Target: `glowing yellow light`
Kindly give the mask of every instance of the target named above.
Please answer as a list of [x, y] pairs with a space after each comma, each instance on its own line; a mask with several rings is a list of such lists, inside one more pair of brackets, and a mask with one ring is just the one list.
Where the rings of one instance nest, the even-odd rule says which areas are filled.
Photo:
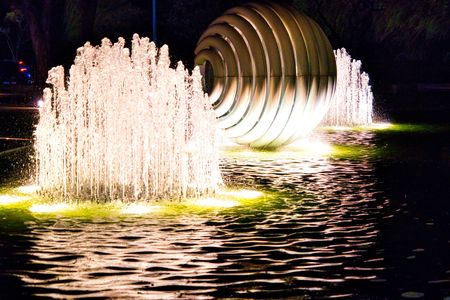
[[326, 126], [322, 127], [322, 129], [334, 131], [344, 131], [359, 130], [363, 129], [364, 130], [380, 130], [387, 129], [393, 126], [393, 124], [391, 123], [385, 122], [382, 122], [378, 123], [373, 123], [369, 125], [364, 125], [352, 127], [348, 126]]
[[224, 191], [220, 190], [217, 192], [218, 195], [229, 196], [247, 199], [254, 199], [262, 196], [264, 194], [263, 193], [258, 191], [252, 190], [247, 190], [243, 189], [245, 190], [228, 191]]
[[24, 185], [26, 186], [21, 186], [18, 188], [17, 189], [20, 193], [29, 194], [35, 193], [39, 190], [39, 186], [35, 185]]
[[71, 209], [73, 208], [67, 204], [62, 203], [60, 204], [33, 204], [29, 209], [30, 212], [35, 213], [52, 213], [59, 212]]
[[238, 205], [238, 202], [233, 200], [224, 199], [208, 198], [204, 198], [202, 199], [198, 199], [193, 202], [195, 205], [207, 207], [215, 207], [228, 208], [233, 207]]
[[383, 123], [373, 123], [373, 124], [369, 126], [369, 128], [374, 129], [378, 129], [382, 130], [383, 129], [387, 129], [393, 126], [391, 123], [385, 122], [381, 122]]
[[0, 204], [9, 204], [16, 203], [22, 201], [31, 199], [29, 198], [31, 197], [16, 196], [4, 195], [0, 195]]
[[122, 213], [127, 214], [145, 214], [159, 210], [162, 207], [153, 205], [153, 206], [142, 204], [130, 204], [121, 210]]
[[347, 131], [352, 130], [352, 127], [346, 126], [325, 126], [321, 128], [323, 129], [335, 131]]
[[331, 154], [333, 149], [331, 145], [322, 141], [313, 141], [306, 139], [301, 139], [294, 144], [288, 149], [292, 149], [295, 148], [295, 150], [303, 152], [308, 154], [321, 155], [326, 155]]

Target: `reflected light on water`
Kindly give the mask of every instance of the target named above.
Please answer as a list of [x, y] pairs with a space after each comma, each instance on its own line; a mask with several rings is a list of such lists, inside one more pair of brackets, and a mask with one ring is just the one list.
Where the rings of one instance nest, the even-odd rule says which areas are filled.
[[11, 204], [23, 201], [28, 200], [31, 198], [29, 197], [19, 196], [1, 195], [0, 196], [0, 205]]
[[162, 208], [159, 206], [154, 205], [136, 204], [130, 204], [123, 208], [121, 211], [124, 214], [132, 214], [136, 215], [143, 214], [147, 214], [153, 212], [158, 211]]
[[323, 141], [305, 139], [301, 139], [296, 142], [289, 147], [287, 149], [301, 152], [310, 155], [328, 155], [332, 153], [333, 149], [331, 145]]
[[30, 212], [35, 213], [53, 213], [60, 212], [72, 209], [74, 208], [72, 207], [67, 204], [63, 203], [58, 203], [60, 204], [33, 204], [29, 209]]
[[207, 198], [201, 198], [203, 199], [198, 199], [191, 202], [195, 205], [207, 207], [227, 208], [233, 207], [238, 205], [240, 204], [236, 201], [227, 199]]
[[35, 193], [39, 190], [39, 186], [35, 185], [25, 185], [17, 188], [17, 191], [24, 194], [30, 194]]
[[342, 131], [363, 130], [383, 130], [391, 128], [394, 124], [387, 122], [376, 122], [378, 123], [373, 123], [369, 125], [353, 126], [325, 126], [321, 127], [321, 129], [335, 131]]
[[[25, 209], [31, 213], [50, 214], [59, 213], [69, 216], [80, 216], [87, 217], [109, 215], [144, 215], [154, 213], [156, 214], [170, 212], [175, 212], [181, 207], [195, 210], [199, 208], [228, 208], [240, 205], [245, 205], [250, 204], [244, 201], [261, 198], [264, 194], [256, 190], [242, 189], [228, 189], [218, 191], [215, 197], [195, 199], [187, 199], [175, 204], [170, 201], [166, 201], [155, 203], [142, 201], [133, 203], [118, 201], [111, 203], [97, 203], [93, 202], [88, 199], [79, 203], [59, 203], [51, 202], [51, 200], [30, 195], [19, 195], [9, 194], [0, 195], [0, 205], [7, 205], [17, 203], [21, 201], [28, 201], [25, 205]], [[19, 190], [30, 192], [35, 188], [33, 186], [16, 188], [15, 191]]]
[[[410, 202], [404, 204], [396, 198], [398, 180], [391, 175], [403, 174], [405, 167], [402, 161], [391, 164], [391, 157], [370, 157], [370, 152], [391, 139], [373, 131], [353, 130], [346, 132], [323, 132], [317, 139], [328, 141], [334, 151], [329, 157], [303, 155], [301, 151], [293, 150], [249, 152], [251, 156], [241, 155], [241, 150], [250, 151], [244, 147], [231, 149], [221, 158], [224, 181], [234, 188], [225, 188], [207, 199], [175, 201], [163, 199], [153, 205], [144, 201], [128, 202], [97, 203], [93, 200], [70, 206], [70, 210], [54, 214], [29, 214], [28, 208], [34, 203], [43, 205], [48, 198], [5, 191], [3, 195], [30, 197], [28, 201], [15, 206], [0, 205], [0, 228], [3, 234], [3, 257], [2, 274], [11, 275], [21, 284], [13, 287], [37, 297], [72, 298], [164, 299], [263, 298], [291, 299], [303, 294], [305, 298], [365, 298], [372, 295], [376, 298], [398, 298], [404, 290], [413, 292], [416, 282], [427, 282], [425, 298], [446, 300], [448, 264], [434, 253], [437, 244], [440, 253], [448, 253], [449, 238], [445, 230], [445, 215], [436, 219], [429, 218]], [[417, 235], [417, 239], [404, 238], [405, 247], [396, 247], [402, 227], [394, 230], [391, 225], [409, 225], [416, 214], [418, 223], [409, 230]], [[414, 264], [430, 263], [431, 273], [419, 272], [414, 282], [404, 283], [411, 279], [408, 275], [397, 277], [400, 271], [409, 271]], [[396, 123], [389, 130], [429, 130], [421, 127], [400, 127]], [[161, 206], [161, 211], [140, 215], [156, 205]], [[416, 157], [407, 165], [416, 170]], [[127, 207], [130, 215], [121, 214]], [[400, 216], [406, 223], [398, 223]]]
[[327, 126], [323, 127], [320, 127], [327, 130], [340, 131], [347, 131], [352, 130], [352, 127], [348, 126]]
[[374, 123], [370, 125], [366, 126], [363, 127], [365, 128], [372, 129], [376, 129], [380, 130], [387, 129], [393, 126], [393, 124], [391, 123], [385, 122], [382, 122], [378, 123]]
[[216, 193], [221, 196], [229, 196], [241, 198], [246, 199], [253, 199], [258, 198], [264, 195], [262, 192], [254, 190], [248, 190], [245, 189], [241, 190], [232, 190], [230, 191], [220, 190]]
[[291, 157], [289, 158], [298, 157], [317, 157], [328, 156], [332, 154], [335, 149], [331, 144], [325, 141], [317, 139], [312, 140], [305, 138], [297, 141], [290, 145], [273, 151], [271, 150], [266, 151], [264, 150], [255, 150], [244, 146], [226, 147], [222, 147], [223, 152], [224, 156], [234, 156], [256, 158], [260, 159], [264, 157], [266, 158], [275, 159], [275, 157]]
[[[180, 296], [184, 286], [205, 289], [214, 287], [214, 283], [205, 282], [200, 284], [194, 278], [211, 276], [218, 266], [216, 252], [204, 252], [205, 247], [220, 249], [223, 243], [212, 239], [217, 233], [216, 227], [205, 225], [207, 219], [196, 216], [157, 222], [143, 218], [138, 218], [133, 222], [106, 222], [86, 223], [77, 219], [65, 218], [57, 219], [51, 228], [36, 226], [33, 231], [37, 235], [33, 248], [33, 266], [46, 263], [50, 267], [37, 270], [38, 276], [24, 272], [18, 275], [26, 284], [40, 288], [38, 296], [49, 298], [72, 298], [75, 293], [79, 296], [95, 298], [132, 299], [188, 299]], [[168, 279], [176, 274], [177, 278], [172, 290], [166, 290]], [[191, 296], [189, 299], [208, 299], [212, 297]], [[187, 250], [181, 243], [189, 246]]]

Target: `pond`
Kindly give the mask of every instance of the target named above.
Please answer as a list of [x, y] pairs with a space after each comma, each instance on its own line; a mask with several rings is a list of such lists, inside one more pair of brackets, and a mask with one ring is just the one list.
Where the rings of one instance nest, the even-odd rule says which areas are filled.
[[[221, 153], [222, 174], [228, 188], [216, 204], [185, 201], [172, 203], [159, 202], [147, 211], [136, 209], [144, 214], [124, 213], [115, 205], [88, 204], [76, 208], [44, 213], [32, 208], [41, 200], [18, 192], [13, 168], [4, 169], [19, 157], [20, 163], [27, 163], [27, 148], [1, 156], [3, 201], [0, 206], [0, 297], [109, 298], [181, 299], [248, 298], [310, 299], [315, 298], [355, 298], [359, 299], [412, 298], [450, 299], [450, 129], [445, 126], [404, 124], [375, 129], [320, 129], [314, 136], [310, 147], [293, 147], [277, 152], [257, 152], [238, 147], [229, 147]], [[22, 201], [11, 203], [6, 196], [18, 199], [24, 197]], [[253, 190], [250, 196], [241, 190]]]

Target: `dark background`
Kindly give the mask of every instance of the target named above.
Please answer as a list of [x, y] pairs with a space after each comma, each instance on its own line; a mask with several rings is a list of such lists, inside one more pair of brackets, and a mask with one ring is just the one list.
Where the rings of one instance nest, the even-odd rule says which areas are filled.
[[[395, 101], [403, 106], [404, 101], [397, 100], [406, 97], [410, 104], [426, 110], [429, 105], [420, 100], [416, 92], [437, 92], [438, 103], [431, 103], [435, 110], [442, 111], [442, 104], [447, 111], [449, 105], [443, 104], [450, 88], [450, 51], [449, 47], [450, 5], [448, 0], [339, 0], [286, 0], [285, 2], [296, 7], [317, 21], [325, 31], [335, 49], [345, 46], [354, 58], [362, 60], [364, 70], [369, 73], [376, 98], [380, 106], [398, 105], [387, 95], [400, 95]], [[114, 41], [120, 36], [129, 41], [134, 32], [146, 37], [152, 35], [152, 0], [0, 0], [0, 59], [23, 59], [32, 66], [37, 84], [45, 82], [47, 72], [50, 67], [58, 65], [70, 66], [75, 56], [76, 48], [88, 41], [97, 45], [104, 36]], [[157, 5], [157, 45], [169, 44], [173, 63], [181, 59], [189, 68], [193, 65], [194, 49], [198, 39], [209, 23], [229, 8], [247, 2], [238, 0], [219, 1], [215, 0], [158, 0]]]
[[[377, 113], [394, 121], [418, 121], [450, 123], [450, 43], [449, 39], [450, 5], [448, 0], [293, 0], [289, 2], [317, 21], [325, 31], [334, 48], [346, 47], [354, 58], [361, 59], [365, 70], [370, 74], [375, 96]], [[426, 298], [441, 298], [450, 294], [447, 286], [430, 284], [430, 280], [448, 268], [449, 214], [448, 190], [450, 159], [449, 134], [447, 130], [436, 133], [381, 132], [377, 134], [377, 148], [392, 154], [375, 163], [375, 170], [381, 197], [386, 196], [392, 202], [382, 210], [394, 217], [381, 220], [378, 248], [383, 251], [386, 282], [370, 285], [366, 280], [355, 286], [351, 280], [349, 290], [364, 295], [399, 298], [402, 292], [412, 290], [426, 291]], [[0, 59], [23, 59], [32, 66], [37, 82], [43, 82], [50, 67], [61, 64], [67, 67], [73, 62], [77, 48], [88, 40], [97, 45], [105, 35], [114, 41], [121, 35], [129, 41], [133, 33], [150, 37], [152, 30], [151, 0], [0, 0]], [[158, 0], [157, 5], [157, 45], [168, 43], [173, 61], [182, 60], [187, 66], [192, 67], [196, 42], [209, 23], [230, 7], [248, 1], [228, 0]], [[29, 261], [36, 258], [29, 251], [34, 245], [35, 235], [30, 235], [22, 219], [10, 219], [3, 217], [2, 221], [0, 267], [0, 298], [27, 297], [42, 291], [38, 287], [26, 288], [14, 273], [30, 269], [36, 277], [38, 270], [51, 264], [39, 266]], [[13, 148], [19, 149], [12, 158], [0, 157], [0, 183], [22, 178], [31, 157], [18, 148], [24, 144], [20, 141], [2, 141], [0, 151]], [[31, 119], [27, 111], [6, 111], [0, 115], [0, 136], [30, 138], [37, 118]], [[412, 253], [418, 258], [411, 260], [404, 258], [417, 248], [425, 248], [424, 252]], [[314, 184], [314, 179], [303, 177], [307, 185]], [[5, 227], [16, 223], [18, 227], [17, 231]]]

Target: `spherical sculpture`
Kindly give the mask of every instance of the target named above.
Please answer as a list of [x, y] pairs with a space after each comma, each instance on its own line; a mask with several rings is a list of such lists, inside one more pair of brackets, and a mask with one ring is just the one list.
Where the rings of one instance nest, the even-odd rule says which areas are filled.
[[220, 17], [213, 21], [200, 38], [195, 51], [195, 63], [203, 68], [206, 88], [216, 113], [219, 126], [224, 129], [225, 135], [240, 144], [245, 144], [258, 148], [273, 148], [288, 144], [305, 135], [318, 125], [326, 112], [335, 89], [336, 81], [336, 64], [331, 45], [320, 27], [311, 19], [293, 8], [274, 3], [251, 3], [228, 10]]

